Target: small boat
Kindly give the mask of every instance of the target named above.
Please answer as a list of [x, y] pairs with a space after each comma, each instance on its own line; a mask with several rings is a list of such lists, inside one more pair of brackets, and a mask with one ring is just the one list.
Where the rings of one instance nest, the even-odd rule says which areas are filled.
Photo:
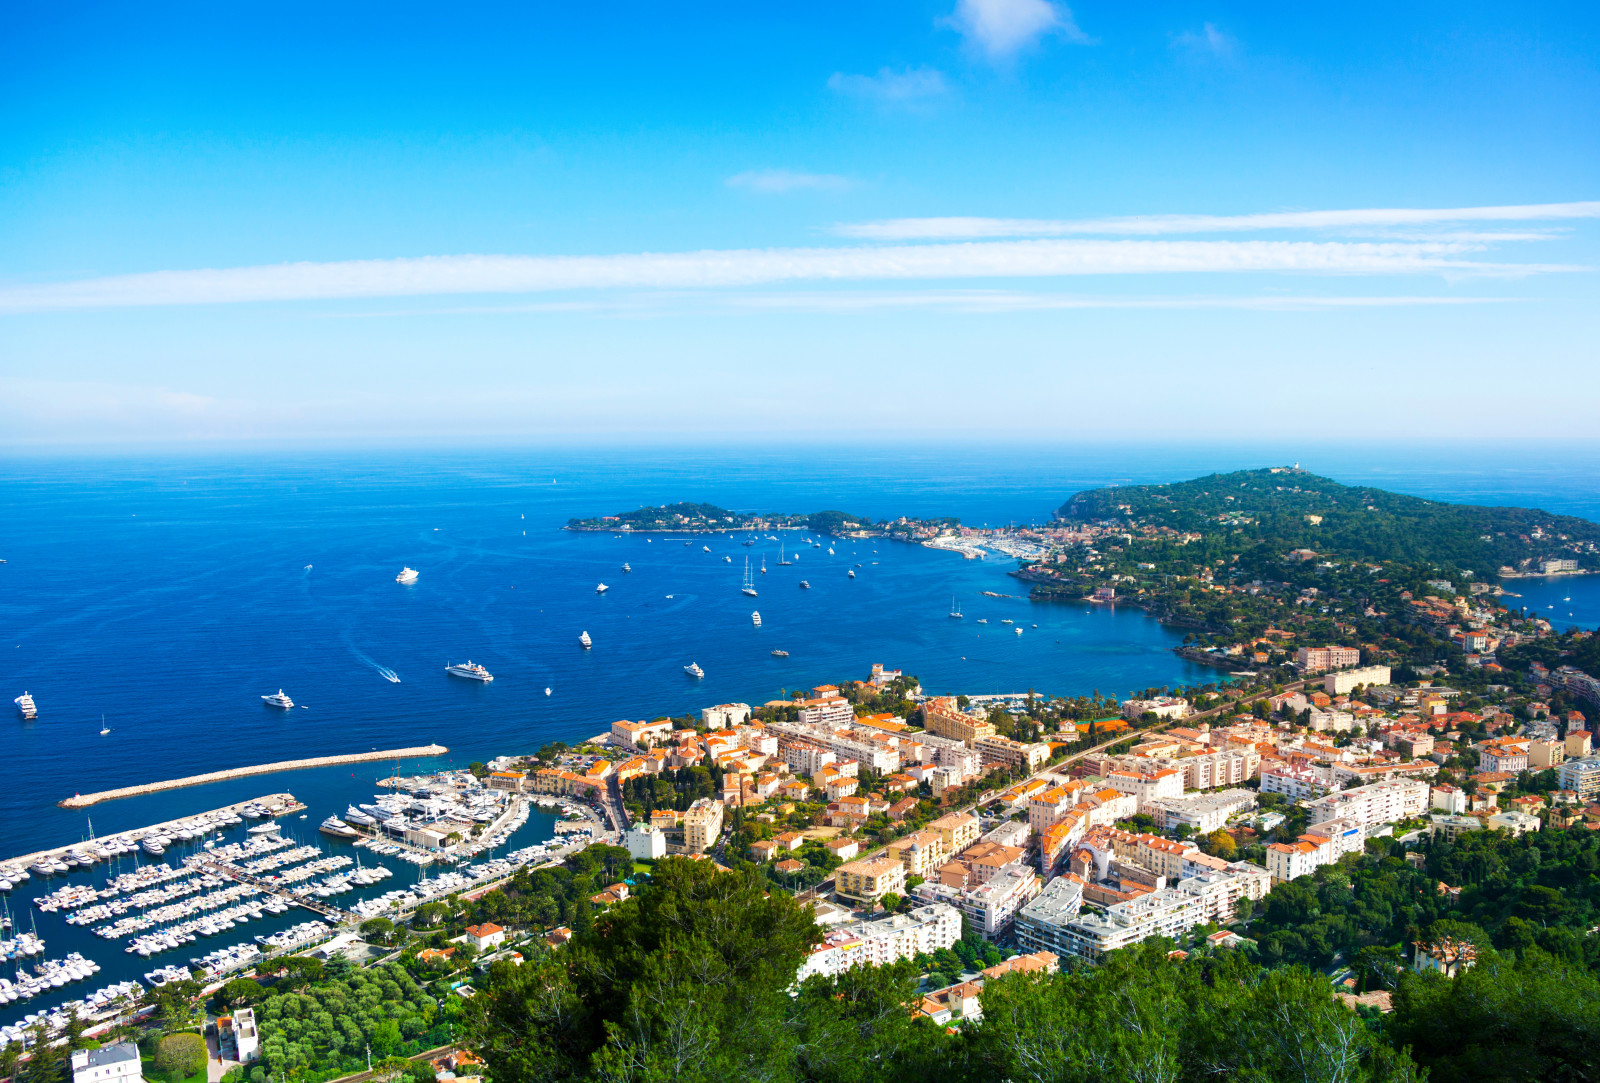
[[308, 572], [312, 570], [313, 565], [309, 564], [305, 566], [303, 570]]
[[731, 555], [726, 555], [725, 553], [724, 559], [726, 563], [731, 563]]
[[112, 731], [107, 727], [105, 726], [104, 715], [102, 715], [102, 726], [99, 732], [101, 736], [109, 735]]
[[709, 546], [703, 546], [703, 551], [708, 553], [712, 552]]
[[835, 550], [830, 546], [827, 551], [829, 555], [835, 555]]
[[952, 607], [949, 616], [955, 619], [959, 619], [963, 617], [963, 615], [955, 598], [952, 596]]
[[771, 656], [785, 658], [790, 656], [790, 652], [780, 649], [776, 649], [771, 652]]
[[983, 624], [989, 624], [987, 618], [979, 618], [976, 623]]
[[14, 700], [22, 717], [30, 720], [37, 717], [37, 710], [35, 702], [31, 694], [26, 691]]
[[631, 573], [631, 565], [628, 563], [624, 563], [621, 567], [621, 571], [625, 573]]
[[1013, 619], [1007, 618], [1002, 618], [1000, 623], [1009, 625], [1014, 623]]
[[699, 679], [704, 677], [704, 671], [697, 663], [691, 662], [690, 664], [683, 667], [685, 673], [694, 678]]
[[481, 681], [486, 683], [492, 681], [494, 677], [481, 665], [469, 661], [463, 664], [447, 664], [446, 672], [451, 675]]
[[848, 578], [854, 579], [856, 577], [854, 569], [848, 569], [847, 574]]
[[602, 594], [606, 592], [611, 588], [602, 582], [597, 585], [595, 592], [598, 594]]
[[811, 589], [810, 581], [804, 580], [799, 581], [799, 587], [803, 589]]
[[761, 627], [762, 622], [761, 617], [758, 611], [753, 611], [751, 615], [752, 622], [755, 627]]
[[416, 570], [406, 566], [395, 576], [395, 581], [402, 584], [408, 584], [416, 582], [419, 574]]
[[261, 698], [266, 705], [286, 710], [291, 709], [295, 706], [291, 698], [286, 695], [281, 688], [277, 693], [270, 695], [263, 695]]
[[1017, 636], [1021, 636], [1024, 631], [1021, 627], [1015, 627], [1014, 632]]
[[579, 642], [584, 649], [588, 649], [592, 647], [592, 640], [588, 632], [585, 630], [580, 633]]
[[[548, 697], [548, 696], [552, 695], [552, 688], [547, 686], [544, 690], [544, 694]], [[1020, 634], [1020, 628], [1019, 631]]]

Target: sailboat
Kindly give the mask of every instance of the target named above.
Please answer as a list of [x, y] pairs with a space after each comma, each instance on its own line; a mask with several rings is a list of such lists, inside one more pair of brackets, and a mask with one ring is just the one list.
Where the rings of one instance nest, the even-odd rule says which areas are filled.
[[749, 561], [747, 557], [743, 584], [741, 590], [747, 596], [755, 597], [759, 594], [754, 587]]
[[102, 736], [109, 735], [111, 731], [108, 727], [105, 726], [105, 722], [104, 715], [102, 715], [102, 727], [98, 734]]
[[949, 616], [952, 618], [959, 619], [964, 617], [954, 596], [952, 598], [952, 607]]
[[761, 561], [760, 573], [764, 575], [768, 573], [765, 563], [765, 559], [763, 554]]
[[792, 565], [793, 561], [787, 558], [784, 553], [784, 548], [782, 543], [780, 543], [780, 560], [776, 563], [780, 566]]

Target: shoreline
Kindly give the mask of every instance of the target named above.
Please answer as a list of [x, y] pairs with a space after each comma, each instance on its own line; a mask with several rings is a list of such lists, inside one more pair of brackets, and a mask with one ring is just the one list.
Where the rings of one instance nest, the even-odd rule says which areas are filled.
[[85, 794], [78, 794], [57, 802], [58, 807], [72, 809], [88, 807], [102, 802], [169, 790], [201, 785], [255, 775], [352, 763], [437, 756], [448, 752], [449, 748], [436, 744], [410, 748], [300, 759], [243, 767]]

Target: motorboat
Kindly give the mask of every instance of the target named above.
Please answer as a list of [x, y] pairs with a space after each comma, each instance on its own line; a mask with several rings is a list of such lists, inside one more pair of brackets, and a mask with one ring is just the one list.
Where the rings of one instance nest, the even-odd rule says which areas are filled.
[[621, 571], [625, 573], [631, 573], [631, 565], [625, 562], [621, 567]]
[[977, 621], [978, 624], [987, 624], [989, 623], [987, 618], [979, 618]]
[[469, 661], [462, 664], [448, 664], [446, 670], [447, 674], [488, 683], [495, 678], [481, 665]]
[[339, 838], [355, 838], [360, 837], [358, 832], [347, 823], [336, 816], [329, 815], [319, 826], [319, 831], [324, 834]]
[[1017, 636], [1021, 636], [1024, 630], [1020, 627], [1015, 627], [1014, 632]]
[[696, 663], [693, 662], [683, 667], [685, 673], [690, 676], [697, 679], [703, 678], [705, 674], [703, 669]]
[[753, 611], [751, 615], [752, 622], [755, 627], [761, 627], [762, 622], [761, 617], [758, 611]]
[[853, 569], [849, 569], [847, 572], [847, 578], [853, 579], [856, 577]]
[[771, 656], [785, 658], [790, 657], [790, 652], [780, 649], [776, 649], [771, 652]]
[[811, 589], [811, 586], [808, 580], [801, 580], [799, 583], [799, 587], [802, 589]]
[[274, 694], [261, 696], [262, 701], [268, 706], [286, 710], [291, 709], [295, 706], [291, 698], [280, 689]]
[[403, 584], [408, 584], [416, 582], [419, 574], [416, 570], [406, 566], [395, 576], [395, 582]]
[[602, 594], [606, 592], [610, 589], [608, 585], [602, 582], [597, 585], [595, 592], [598, 594]]
[[377, 819], [352, 805], [347, 808], [344, 818], [350, 824], [365, 827], [375, 826]]
[[592, 640], [588, 632], [585, 630], [580, 633], [579, 642], [584, 649], [588, 649], [592, 647]]
[[141, 846], [145, 853], [151, 856], [161, 856], [166, 852], [164, 847], [155, 837], [148, 837], [142, 841]]
[[30, 720], [37, 717], [37, 710], [35, 702], [30, 693], [26, 691], [14, 699], [22, 718]]

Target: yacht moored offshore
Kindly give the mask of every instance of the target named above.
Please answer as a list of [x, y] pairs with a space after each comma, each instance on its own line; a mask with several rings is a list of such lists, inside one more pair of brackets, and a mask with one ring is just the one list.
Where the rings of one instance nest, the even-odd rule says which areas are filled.
[[696, 663], [692, 662], [688, 665], [683, 667], [686, 674], [697, 679], [705, 677], [704, 670]]
[[583, 648], [588, 649], [592, 646], [592, 640], [587, 631], [585, 630], [580, 633], [579, 642]]
[[486, 682], [493, 681], [493, 676], [481, 665], [469, 661], [463, 664], [448, 664], [446, 672], [451, 675]]
[[395, 578], [396, 582], [403, 584], [414, 583], [418, 578], [418, 572], [408, 566], [404, 566]]
[[37, 717], [37, 710], [35, 702], [31, 694], [26, 691], [21, 696], [16, 697], [14, 701], [24, 719], [33, 719]]
[[266, 705], [283, 709], [290, 709], [295, 706], [291, 698], [286, 695], [281, 688], [277, 693], [270, 695], [263, 695], [261, 698]]

